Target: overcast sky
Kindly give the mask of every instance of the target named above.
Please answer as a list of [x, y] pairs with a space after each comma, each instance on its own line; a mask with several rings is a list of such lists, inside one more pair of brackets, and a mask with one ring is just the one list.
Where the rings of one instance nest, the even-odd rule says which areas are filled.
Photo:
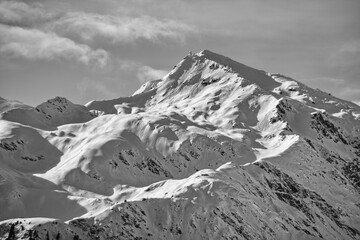
[[317, 87], [341, 98], [360, 103], [360, 0], [303, 0], [299, 1], [285, 0], [225, 0], [221, 1], [203, 0], [56, 0], [40, 1], [28, 0], [26, 1], [0, 1], [0, 96], [7, 99], [18, 100], [33, 106], [56, 96], [63, 96], [76, 103], [85, 103], [93, 99], [107, 99], [131, 95], [143, 82], [162, 77], [190, 51], [197, 52], [207, 49], [229, 57], [252, 67], [276, 73], [281, 73], [294, 78], [312, 87]]

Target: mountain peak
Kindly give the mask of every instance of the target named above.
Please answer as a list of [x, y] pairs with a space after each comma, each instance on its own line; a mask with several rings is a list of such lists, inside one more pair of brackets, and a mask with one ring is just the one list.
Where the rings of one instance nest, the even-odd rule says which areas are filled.
[[57, 103], [55, 104], [74, 104], [66, 98], [65, 97], [57, 96], [55, 97], [50, 99], [46, 101], [48, 103], [53, 104]]
[[203, 50], [195, 54], [195, 55], [199, 57], [203, 57], [210, 60], [217, 61], [221, 62], [225, 60], [231, 60], [231, 59], [223, 55], [213, 52], [209, 50], [205, 49], [206, 50]]
[[195, 54], [195, 55], [202, 56], [206, 56], [204, 57], [211, 56], [220, 56], [225, 57], [221, 55], [211, 51], [207, 49], [205, 49]]
[[[179, 63], [176, 66], [165, 78], [176, 80], [180, 83], [192, 84], [209, 77], [211, 75], [215, 78], [219, 79], [224, 77], [229, 78], [229, 74], [231, 74], [235, 77], [246, 79], [248, 81], [257, 85], [264, 90], [270, 91], [279, 86], [279, 83], [274, 80], [267, 72], [253, 68], [238, 62], [230, 58], [208, 50], [204, 50], [194, 54], [191, 52]], [[169, 84], [170, 87], [176, 86], [173, 84]]]
[[219, 64], [229, 68], [233, 70], [234, 72], [242, 74], [246, 74], [246, 72], [253, 71], [261, 72], [261, 74], [267, 73], [265, 71], [256, 69], [234, 60], [226, 56], [213, 52], [209, 50], [204, 50], [194, 55], [202, 58], [213, 61]]

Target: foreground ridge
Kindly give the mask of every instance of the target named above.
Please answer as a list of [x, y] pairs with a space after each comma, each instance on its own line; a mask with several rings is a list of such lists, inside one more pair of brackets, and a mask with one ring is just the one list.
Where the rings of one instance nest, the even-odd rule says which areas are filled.
[[57, 97], [34, 108], [21, 103], [0, 98], [0, 239], [254, 239], [360, 239], [360, 107], [321, 91], [313, 89], [289, 77], [255, 69], [207, 50], [187, 55], [163, 78], [145, 83], [131, 96], [108, 100], [92, 101], [84, 106], [72, 103], [65, 98]]

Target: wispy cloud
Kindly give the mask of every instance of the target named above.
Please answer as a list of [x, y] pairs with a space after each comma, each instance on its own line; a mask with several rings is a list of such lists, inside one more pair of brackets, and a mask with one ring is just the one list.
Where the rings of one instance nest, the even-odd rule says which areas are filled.
[[160, 20], [149, 16], [137, 17], [120, 17], [116, 16], [93, 14], [95, 13], [73, 12], [75, 13], [70, 13], [57, 20], [52, 26], [55, 31], [61, 34], [72, 34], [79, 35], [84, 40], [92, 40], [98, 37], [107, 39], [115, 43], [120, 42], [129, 43], [139, 39], [143, 39], [152, 41], [167, 40], [179, 42], [184, 42], [187, 36], [194, 34], [195, 29], [183, 23], [172, 20]]
[[169, 71], [163, 70], [155, 69], [151, 67], [147, 66], [143, 66], [139, 68], [138, 67], [137, 76], [137, 77], [141, 83], [144, 83], [148, 81], [155, 80], [159, 79], [165, 76], [168, 72]]
[[[118, 57], [111, 56], [105, 49], [110, 48], [108, 44], [103, 44], [102, 40], [106, 40], [111, 44], [133, 44], [140, 40], [150, 41], [156, 43], [169, 42], [183, 43], [187, 37], [195, 33], [195, 29], [181, 22], [167, 19], [160, 19], [148, 16], [137, 17], [124, 15], [103, 15], [96, 13], [91, 13], [75, 10], [67, 12], [63, 9], [59, 9], [49, 8], [45, 3], [20, 1], [0, 1], [0, 52], [2, 56], [13, 57], [20, 57], [28, 59], [54, 59], [73, 60], [88, 65], [104, 67], [109, 70], [114, 70], [109, 62], [116, 62]], [[121, 64], [121, 68], [131, 67], [130, 61], [125, 64]], [[137, 68], [142, 65], [135, 64]], [[104, 49], [98, 47], [104, 45]]]
[[148, 66], [141, 62], [127, 60], [117, 59], [115, 60], [117, 61], [113, 61], [113, 65], [112, 67], [117, 70], [115, 71], [117, 75], [122, 75], [130, 73], [135, 75], [137, 79], [138, 79], [140, 83], [144, 83], [148, 81], [155, 80], [159, 79], [165, 76], [169, 71], [169, 70], [158, 69]]
[[53, 59], [57, 58], [66, 59], [72, 59], [84, 64], [93, 64], [100, 67], [104, 67], [107, 63], [109, 59], [108, 53], [102, 49], [93, 49], [86, 45], [77, 43], [70, 39], [59, 36], [53, 33], [44, 32], [37, 29], [24, 29], [26, 28], [8, 26], [0, 24], [0, 53], [10, 57], [21, 57], [29, 59]]
[[160, 40], [180, 42], [184, 42], [189, 35], [193, 35], [197, 32], [195, 28], [179, 21], [168, 19], [160, 19], [146, 15], [138, 17], [123, 15], [100, 15], [102, 14], [74, 11], [67, 12], [59, 10], [48, 9], [39, 3], [28, 3], [16, 1], [2, 1], [0, 4], [0, 23], [8, 25], [14, 25], [24, 27], [29, 27], [36, 28], [48, 31], [54, 31], [59, 35], [74, 36], [78, 36], [83, 40], [94, 40], [94, 38], [104, 38], [109, 40], [114, 43], [124, 42], [128, 43], [139, 39], [143, 39], [155, 42]]

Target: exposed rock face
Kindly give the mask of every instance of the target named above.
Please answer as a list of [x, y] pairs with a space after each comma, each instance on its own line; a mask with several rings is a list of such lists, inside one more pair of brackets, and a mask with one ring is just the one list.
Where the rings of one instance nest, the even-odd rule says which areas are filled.
[[360, 239], [360, 165], [360, 107], [304, 85], [288, 77], [251, 68], [220, 55], [206, 51], [186, 56], [165, 78], [144, 84], [133, 96], [103, 101], [93, 101], [83, 106], [73, 104], [60, 96], [34, 108], [12, 102], [0, 101], [1, 116], [0, 127], [0, 238], [5, 239], [262, 239]]

